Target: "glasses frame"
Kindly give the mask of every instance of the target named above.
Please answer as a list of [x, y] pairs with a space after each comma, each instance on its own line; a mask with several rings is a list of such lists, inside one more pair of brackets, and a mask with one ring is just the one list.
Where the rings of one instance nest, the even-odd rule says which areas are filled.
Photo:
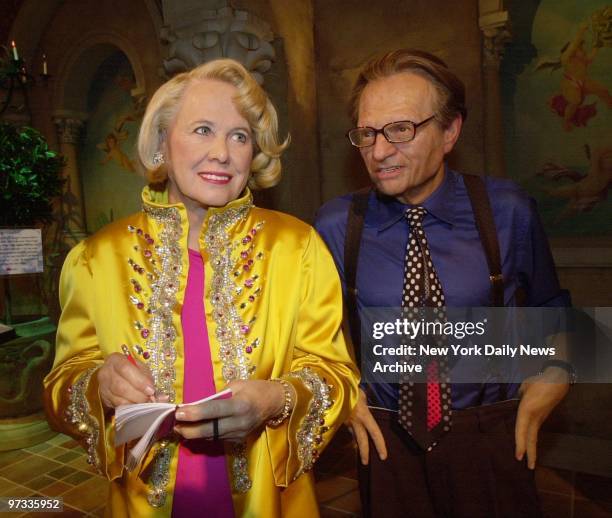
[[[416, 139], [417, 129], [434, 119], [436, 115], [432, 115], [418, 123], [408, 120], [393, 121], [384, 125], [383, 127], [378, 129], [370, 126], [364, 126], [352, 128], [346, 132], [346, 136], [353, 147], [361, 148], [372, 147], [376, 142], [378, 134], [382, 134], [388, 143], [398, 143], [409, 142]], [[384, 131], [391, 125], [397, 124], [399, 123], [410, 123], [413, 127], [413, 134], [411, 138], [406, 140], [391, 140]], [[374, 131], [374, 140], [372, 144], [362, 145], [358, 145], [353, 142], [350, 137], [351, 132], [358, 129], [368, 129]]]

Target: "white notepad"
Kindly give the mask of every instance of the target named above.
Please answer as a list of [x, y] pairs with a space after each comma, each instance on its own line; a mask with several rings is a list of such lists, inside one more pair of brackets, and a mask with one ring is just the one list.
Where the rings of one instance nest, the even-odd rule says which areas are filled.
[[134, 470], [140, 463], [145, 454], [149, 449], [159, 429], [169, 416], [173, 415], [177, 408], [191, 406], [215, 399], [231, 397], [232, 391], [228, 388], [203, 399], [190, 403], [178, 405], [171, 403], [146, 403], [122, 405], [115, 408], [115, 446], [120, 446], [130, 441], [140, 438], [136, 445], [129, 452], [126, 466], [129, 471]]

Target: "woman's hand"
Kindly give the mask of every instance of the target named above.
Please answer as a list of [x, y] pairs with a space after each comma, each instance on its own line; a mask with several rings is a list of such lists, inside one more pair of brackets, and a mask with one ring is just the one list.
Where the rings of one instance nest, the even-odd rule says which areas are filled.
[[144, 364], [137, 362], [137, 366], [133, 365], [126, 356], [118, 353], [113, 353], [106, 358], [104, 364], [97, 370], [97, 377], [99, 385], [99, 392], [103, 405], [107, 411], [124, 404], [142, 403], [152, 401], [155, 392], [153, 379], [149, 370]]
[[259, 428], [268, 420], [280, 414], [283, 410], [285, 402], [283, 386], [279, 382], [260, 380], [242, 380], [231, 382], [228, 386], [232, 391], [232, 397], [227, 399], [221, 399], [209, 401], [191, 407], [179, 407], [176, 413], [177, 423], [174, 430], [185, 439], [213, 438], [213, 425], [212, 420], [218, 419], [218, 439], [243, 440], [253, 431]]

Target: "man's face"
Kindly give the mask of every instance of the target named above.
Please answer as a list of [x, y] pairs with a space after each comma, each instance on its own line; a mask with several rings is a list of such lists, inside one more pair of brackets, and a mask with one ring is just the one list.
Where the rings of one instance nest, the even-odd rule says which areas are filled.
[[[373, 183], [382, 193], [396, 198], [405, 203], [418, 204], [426, 200], [441, 183], [444, 177], [444, 155], [451, 151], [458, 137], [462, 121], [458, 118], [444, 131], [435, 119], [416, 129], [416, 137], [411, 141], [400, 143], [389, 143], [382, 134], [378, 134], [375, 143], [371, 146], [359, 149]], [[358, 125], [380, 128], [391, 122], [400, 121], [409, 121], [419, 123], [434, 114], [436, 91], [429, 81], [418, 75], [408, 72], [402, 72], [397, 74], [370, 82], [363, 91], [359, 102]]]

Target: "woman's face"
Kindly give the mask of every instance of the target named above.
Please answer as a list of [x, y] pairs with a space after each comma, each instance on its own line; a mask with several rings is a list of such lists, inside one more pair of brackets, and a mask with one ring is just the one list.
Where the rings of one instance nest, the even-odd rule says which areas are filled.
[[186, 88], [176, 116], [167, 133], [166, 144], [170, 202], [182, 202], [188, 210], [198, 210], [222, 206], [239, 197], [248, 181], [253, 153], [253, 136], [248, 122], [237, 110], [232, 99], [239, 92], [235, 86], [217, 80], [205, 79], [191, 82]]

